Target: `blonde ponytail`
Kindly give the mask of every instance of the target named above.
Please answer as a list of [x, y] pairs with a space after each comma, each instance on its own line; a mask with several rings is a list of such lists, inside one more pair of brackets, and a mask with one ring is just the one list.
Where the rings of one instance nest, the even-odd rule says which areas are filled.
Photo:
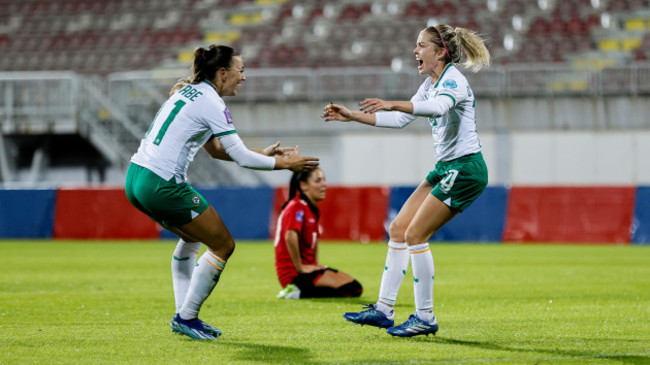
[[466, 67], [470, 69], [474, 72], [476, 72], [483, 68], [488, 68], [490, 64], [490, 55], [484, 40], [477, 33], [461, 27], [457, 27], [455, 30], [456, 36], [459, 42], [459, 46], [463, 49], [468, 59], [462, 64]]
[[441, 48], [445, 48], [447, 55], [447, 61], [451, 63], [457, 63], [461, 61], [462, 52], [465, 52], [467, 56], [467, 61], [462, 64], [475, 72], [483, 68], [489, 67], [490, 61], [490, 55], [485, 45], [485, 41], [476, 33], [467, 29], [461, 27], [453, 28], [445, 23], [437, 26], [429, 26], [424, 30], [431, 36], [430, 40]]

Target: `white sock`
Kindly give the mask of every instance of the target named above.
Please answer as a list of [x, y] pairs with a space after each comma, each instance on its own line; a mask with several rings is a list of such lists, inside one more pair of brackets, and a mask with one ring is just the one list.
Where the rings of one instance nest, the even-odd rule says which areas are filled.
[[408, 247], [406, 243], [401, 243], [389, 241], [385, 267], [383, 272], [379, 294], [379, 298], [377, 304], [376, 309], [390, 317], [393, 313], [393, 307], [395, 303], [401, 283], [408, 269], [409, 261]]
[[173, 256], [171, 262], [171, 268], [176, 311], [177, 314], [180, 310], [187, 294], [193, 272], [196, 265], [196, 261], [201, 244], [200, 242], [190, 243], [186, 242], [182, 239], [180, 239], [173, 253]]
[[226, 261], [220, 258], [208, 249], [199, 259], [191, 280], [188, 292], [180, 312], [180, 317], [187, 320], [197, 318], [201, 306], [210, 294], [216, 285], [222, 272], [226, 265]]
[[433, 296], [434, 266], [433, 258], [429, 246], [428, 242], [416, 245], [409, 246], [409, 251], [413, 270], [414, 282], [414, 292], [416, 311], [419, 318], [430, 323], [432, 323], [434, 317], [433, 312]]

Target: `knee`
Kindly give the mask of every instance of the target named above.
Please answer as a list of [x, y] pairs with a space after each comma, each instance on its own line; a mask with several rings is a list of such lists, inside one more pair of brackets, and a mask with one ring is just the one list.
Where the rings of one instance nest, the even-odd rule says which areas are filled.
[[225, 242], [223, 249], [225, 253], [226, 253], [228, 257], [232, 255], [235, 249], [235, 242], [233, 238], [229, 235], [228, 239]]
[[389, 233], [390, 239], [394, 241], [395, 242], [404, 242], [405, 240], [405, 235], [406, 227], [402, 224], [396, 219], [395, 219], [390, 223], [389, 228]]
[[363, 293], [363, 289], [360, 283], [356, 280], [352, 281], [352, 282], [345, 284], [338, 288], [339, 293], [343, 297], [359, 297]]
[[204, 242], [210, 249], [226, 261], [233, 253], [235, 248], [235, 242], [231, 235], [228, 233], [226, 234], [221, 234], [214, 238], [210, 240], [212, 242]]
[[413, 245], [423, 243], [427, 241], [429, 237], [425, 237], [425, 235], [417, 229], [413, 227], [409, 227], [406, 231], [404, 237], [405, 235], [405, 240], [408, 245]]

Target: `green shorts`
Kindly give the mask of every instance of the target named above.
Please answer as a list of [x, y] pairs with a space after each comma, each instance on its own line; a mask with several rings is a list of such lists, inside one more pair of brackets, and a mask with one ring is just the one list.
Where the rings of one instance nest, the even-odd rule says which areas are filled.
[[468, 155], [449, 161], [440, 161], [436, 164], [434, 169], [427, 175], [426, 179], [433, 187], [431, 194], [452, 208], [462, 211], [478, 198], [487, 186], [488, 176], [487, 168], [481, 152]]
[[128, 169], [125, 186], [126, 196], [132, 205], [166, 228], [175, 227], [188, 223], [207, 209], [209, 205], [205, 198], [194, 189], [186, 182], [176, 183], [174, 178], [167, 181], [148, 169], [131, 162]]

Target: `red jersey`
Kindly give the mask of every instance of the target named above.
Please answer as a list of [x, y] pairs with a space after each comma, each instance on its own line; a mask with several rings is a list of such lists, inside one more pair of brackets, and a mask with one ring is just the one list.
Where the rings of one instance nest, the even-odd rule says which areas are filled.
[[288, 250], [285, 235], [288, 230], [292, 230], [298, 232], [299, 242], [299, 249], [302, 263], [309, 265], [318, 265], [317, 260], [317, 244], [320, 231], [319, 227], [318, 216], [312, 212], [307, 202], [296, 195], [285, 207], [279, 215], [278, 219], [274, 244], [275, 248], [275, 266], [279, 281], [283, 287], [291, 283], [298, 274], [292, 261]]

